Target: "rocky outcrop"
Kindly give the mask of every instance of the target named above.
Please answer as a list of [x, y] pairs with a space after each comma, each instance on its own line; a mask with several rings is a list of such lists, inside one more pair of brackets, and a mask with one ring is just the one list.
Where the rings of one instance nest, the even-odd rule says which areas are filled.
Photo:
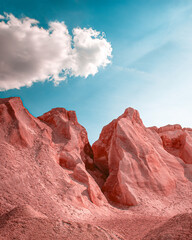
[[192, 162], [192, 129], [188, 128], [183, 128], [179, 125], [178, 124], [174, 125], [169, 125], [159, 128], [150, 128], [153, 130], [157, 132], [161, 138], [163, 143], [164, 149], [170, 153], [171, 154], [182, 159], [185, 163], [187, 163], [191, 164]]
[[15, 147], [25, 148], [29, 147], [29, 148], [33, 147], [35, 138], [34, 136], [39, 133], [42, 128], [42, 133], [45, 137], [42, 138], [44, 141], [45, 139], [49, 141], [49, 129], [43, 126], [40, 121], [39, 121], [28, 112], [26, 108], [25, 109], [20, 98], [9, 98], [7, 99], [0, 99], [0, 130], [1, 142], [5, 142], [10, 144]]
[[87, 168], [93, 168], [93, 152], [88, 140], [87, 133], [84, 127], [79, 124], [77, 120], [76, 113], [73, 111], [68, 111], [63, 108], [55, 108], [48, 112], [38, 118], [46, 124], [52, 129], [52, 139], [53, 143], [60, 147], [58, 158], [59, 163], [64, 167], [68, 168], [73, 170], [77, 163], [83, 161]]
[[20, 98], [8, 98], [6, 99], [0, 99], [0, 160], [1, 164], [0, 179], [0, 214], [12, 208], [16, 205], [28, 203], [34, 208], [50, 215], [54, 214], [65, 215], [65, 206], [70, 206], [75, 209], [82, 208], [92, 209], [94, 204], [100, 206], [107, 202], [99, 187], [86, 169], [91, 169], [93, 166], [93, 155], [92, 150], [88, 141], [86, 130], [78, 123], [75, 112], [59, 108], [54, 109], [38, 118], [33, 117], [24, 107]]
[[[143, 201], [147, 195], [163, 196], [167, 196], [173, 192], [176, 187], [176, 183], [188, 181], [184, 175], [184, 167], [182, 161], [175, 157], [179, 155], [175, 152], [172, 156], [167, 148], [169, 144], [165, 144], [164, 132], [171, 129], [167, 127], [159, 129], [155, 128], [147, 129], [140, 118], [138, 111], [131, 108], [125, 110], [123, 115], [113, 121], [103, 128], [98, 141], [93, 144], [94, 162], [103, 173], [108, 175], [108, 176], [102, 188], [107, 198], [115, 202], [130, 206], [132, 205], [136, 205]], [[178, 124], [171, 128], [178, 137], [181, 131], [183, 133]], [[180, 146], [180, 141], [183, 142], [182, 137], [176, 142], [172, 141], [171, 148], [175, 149]]]
[[179, 125], [170, 125], [160, 128], [155, 127], [149, 128], [145, 127], [136, 109], [129, 108], [119, 117], [103, 128], [98, 141], [90, 146], [85, 128], [78, 123], [75, 111], [68, 111], [63, 108], [55, 108], [37, 118], [33, 117], [24, 107], [20, 98], [0, 99], [0, 143], [1, 149], [0, 156], [2, 168], [0, 174], [1, 179], [0, 188], [3, 197], [0, 206], [0, 211], [11, 208], [14, 202], [24, 204], [30, 199], [35, 203], [31, 206], [37, 208], [42, 205], [51, 206], [55, 206], [69, 203], [76, 207], [90, 208], [93, 204], [100, 206], [107, 204], [105, 196], [111, 201], [130, 206], [139, 204], [151, 198], [167, 197], [178, 188], [179, 183], [190, 185], [192, 169], [187, 166], [191, 163], [192, 129], [184, 129]]
[[[85, 128], [78, 123], [75, 111], [68, 111], [63, 108], [55, 108], [37, 118], [33, 117], [23, 105], [20, 98], [8, 98], [0, 100], [0, 231], [0, 239], [13, 239], [19, 236], [23, 239], [74, 239], [78, 237], [84, 239], [124, 239], [141, 239], [152, 228], [162, 223], [175, 214], [191, 211], [192, 185], [192, 130], [188, 128], [183, 128], [179, 125], [170, 125], [159, 128], [155, 127], [145, 128], [137, 110], [130, 108], [126, 109], [122, 115], [104, 127], [98, 140], [90, 146]], [[96, 222], [100, 227], [85, 223], [91, 220]], [[123, 237], [113, 232], [113, 223], [115, 228]], [[144, 228], [137, 229], [144, 221]], [[107, 204], [106, 196], [112, 205]], [[137, 206], [129, 209], [125, 206]], [[187, 225], [186, 234], [190, 233]], [[108, 230], [103, 228], [104, 222]]]

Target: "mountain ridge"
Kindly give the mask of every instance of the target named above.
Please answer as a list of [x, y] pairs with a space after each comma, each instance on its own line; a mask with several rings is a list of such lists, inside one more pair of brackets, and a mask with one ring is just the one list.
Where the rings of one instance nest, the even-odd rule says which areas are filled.
[[[14, 98], [0, 99], [0, 160], [1, 164], [0, 177], [0, 191], [1, 195], [0, 202], [0, 216], [19, 206], [28, 206], [26, 210], [20, 212], [26, 214], [26, 211], [37, 213], [46, 217], [51, 221], [55, 222], [59, 219], [80, 223], [87, 222], [95, 223], [99, 218], [108, 219], [120, 216], [133, 218], [141, 215], [146, 216], [171, 217], [177, 214], [191, 212], [192, 206], [191, 200], [192, 194], [192, 130], [188, 128], [183, 128], [179, 125], [169, 125], [159, 128], [155, 127], [145, 128], [138, 111], [132, 108], [127, 108], [123, 114], [102, 129], [99, 139], [91, 146], [88, 140], [86, 129], [78, 123], [76, 113], [62, 108], [55, 108], [35, 119], [24, 106], [20, 98]], [[109, 223], [108, 229], [112, 230]], [[112, 234], [114, 238], [118, 237]]]

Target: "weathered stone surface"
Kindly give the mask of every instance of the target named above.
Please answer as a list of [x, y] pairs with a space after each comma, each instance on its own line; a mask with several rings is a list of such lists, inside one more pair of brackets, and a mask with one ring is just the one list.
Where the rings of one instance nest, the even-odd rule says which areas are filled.
[[178, 124], [174, 125], [168, 125], [160, 128], [156, 130], [160, 137], [161, 137], [165, 150], [169, 152], [171, 154], [182, 159], [185, 163], [187, 163], [191, 164], [192, 162], [192, 134], [191, 129], [187, 128], [181, 129], [183, 128], [179, 125]]
[[185, 214], [180, 214], [173, 217], [160, 226], [150, 231], [142, 240], [149, 240], [162, 239], [177, 240], [181, 239], [190, 240], [192, 239], [192, 213], [183, 213]]
[[[94, 152], [94, 162], [108, 177], [102, 188], [106, 196], [112, 201], [126, 205], [138, 205], [149, 192], [159, 195], [168, 196], [175, 189], [177, 181], [185, 182], [184, 169], [181, 161], [180, 161], [171, 154], [167, 153], [169, 152], [163, 144], [165, 139], [161, 139], [165, 131], [173, 130], [176, 135], [180, 136], [181, 127], [178, 125], [158, 129], [154, 127], [149, 129], [145, 128], [139, 116], [139, 112], [131, 108], [125, 110], [124, 114], [103, 128], [98, 141], [95, 142], [92, 147]], [[178, 146], [182, 140], [179, 137], [179, 141], [175, 143], [174, 147]], [[170, 145], [168, 140], [166, 145]]]
[[87, 167], [93, 165], [93, 152], [88, 140], [87, 133], [84, 127], [79, 124], [77, 120], [76, 113], [73, 111], [68, 111], [63, 108], [55, 108], [48, 112], [38, 118], [49, 126], [52, 130], [52, 141], [56, 144], [62, 149], [59, 153], [60, 155], [58, 156], [60, 163], [64, 165], [66, 168], [73, 169], [79, 162], [83, 161]]
[[[88, 141], [86, 130], [78, 123], [75, 112], [62, 109], [54, 109], [38, 118], [33, 117], [24, 107], [20, 98], [9, 98], [5, 99], [0, 99], [0, 159], [1, 164], [0, 179], [0, 214], [20, 204], [30, 203], [31, 206], [48, 214], [65, 215], [65, 210], [64, 205], [68, 204], [76, 208], [83, 207], [89, 209], [94, 207], [92, 203], [101, 206], [107, 201], [98, 186], [86, 170], [86, 167], [92, 168], [93, 162], [93, 155], [92, 150]], [[82, 184], [82, 178], [80, 174], [78, 181], [73, 178], [73, 172], [77, 165], [84, 169], [87, 179], [86, 184]], [[76, 177], [79, 171], [75, 171]]]
[[[89, 143], [86, 130], [78, 122], [75, 112], [59, 108], [53, 109], [38, 118], [33, 117], [24, 107], [20, 98], [9, 98], [0, 100], [0, 226], [0, 239], [77, 239], [77, 235], [80, 239], [129, 239], [140, 240], [148, 231], [162, 223], [175, 214], [191, 211], [192, 185], [192, 166], [191, 162], [192, 138], [192, 129], [183, 128], [179, 125], [170, 125], [160, 128], [155, 127], [147, 128], [143, 125], [138, 112], [130, 107], [120, 117], [104, 127], [98, 141], [93, 144], [93, 152]], [[115, 207], [108, 204], [103, 191], [108, 199], [114, 202], [135, 207], [129, 208], [115, 203]], [[182, 239], [189, 235], [189, 226], [186, 222], [186, 235], [181, 233]], [[90, 225], [90, 221], [97, 224], [97, 226]], [[114, 228], [117, 233], [113, 233]]]

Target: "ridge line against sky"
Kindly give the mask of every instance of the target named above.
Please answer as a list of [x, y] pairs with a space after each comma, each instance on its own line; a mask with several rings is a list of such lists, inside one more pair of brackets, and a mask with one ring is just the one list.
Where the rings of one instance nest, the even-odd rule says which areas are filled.
[[[54, 81], [35, 82], [33, 76], [40, 76], [41, 72], [38, 63], [38, 54], [33, 60], [34, 68], [40, 71], [36, 75], [32, 68], [28, 78], [22, 77], [14, 81], [15, 73], [10, 82], [3, 87], [8, 89], [17, 86], [22, 88], [0, 92], [0, 97], [20, 96], [25, 105], [34, 116], [40, 115], [55, 107], [64, 107], [69, 110], [76, 110], [79, 122], [88, 130], [90, 141], [93, 142], [97, 139], [102, 127], [123, 113], [125, 109], [130, 106], [139, 110], [142, 119], [146, 126], [171, 124], [178, 123], [186, 127], [192, 127], [192, 114], [190, 113], [192, 98], [191, 92], [192, 88], [192, 2], [188, 0], [184, 1], [180, 0], [129, 0], [111, 1], [105, 0], [101, 1], [73, 0], [38, 1], [10, 0], [4, 1], [0, 0], [0, 14], [2, 15], [6, 12], [13, 15], [18, 19], [25, 18], [36, 19], [39, 23], [36, 27], [48, 31], [50, 22], [59, 22], [65, 30], [66, 39], [65, 44], [72, 45], [69, 52], [74, 49], [73, 43], [76, 36], [81, 37], [72, 29], [81, 29], [82, 33], [86, 33], [89, 40], [98, 40], [92, 45], [96, 46], [97, 52], [93, 47], [91, 51], [94, 68], [86, 68], [90, 52], [82, 52], [77, 46], [76, 51], [79, 55], [70, 55], [70, 61], [64, 62], [67, 70], [71, 65], [75, 66], [67, 77], [67, 81], [61, 81], [59, 85], [54, 87]], [[53, 60], [46, 66], [47, 61], [43, 61], [44, 79], [48, 76], [51, 69], [55, 69], [54, 63], [59, 66], [53, 74], [58, 77], [58, 81], [65, 78], [64, 74], [58, 74], [61, 68], [56, 59], [62, 59], [58, 52], [54, 52], [55, 48], [53, 43], [52, 54], [47, 57]], [[17, 72], [21, 69], [30, 70], [21, 64], [16, 64], [15, 58], [9, 58]], [[96, 38], [92, 37], [97, 32], [85, 31], [84, 28], [106, 33], [106, 37], [102, 38], [102, 34]], [[106, 50], [101, 61], [97, 61], [97, 53], [102, 54], [103, 45]], [[32, 55], [33, 43], [29, 41], [31, 47], [26, 47]], [[7, 56], [1, 52], [7, 48], [0, 48], [1, 56]], [[32, 87], [21, 87], [22, 83]], [[7, 70], [3, 68], [0, 73]]]

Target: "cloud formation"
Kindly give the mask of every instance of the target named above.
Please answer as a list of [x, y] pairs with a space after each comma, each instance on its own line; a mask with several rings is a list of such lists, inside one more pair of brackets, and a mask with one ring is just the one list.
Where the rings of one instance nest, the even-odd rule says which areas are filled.
[[5, 14], [4, 16], [0, 14], [0, 90], [7, 90], [24, 86], [30, 86], [35, 82], [40, 81], [51, 80], [56, 84], [66, 79], [67, 75], [78, 77], [78, 76], [87, 78], [90, 75], [95, 75], [98, 71], [98, 67], [104, 67], [110, 63], [112, 48], [110, 43], [99, 32], [94, 30], [91, 28], [87, 29], [75, 28], [73, 30], [73, 36], [70, 35], [64, 22], [50, 22], [48, 30], [38, 26], [38, 21], [27, 17], [20, 19], [17, 18], [11, 14]]

